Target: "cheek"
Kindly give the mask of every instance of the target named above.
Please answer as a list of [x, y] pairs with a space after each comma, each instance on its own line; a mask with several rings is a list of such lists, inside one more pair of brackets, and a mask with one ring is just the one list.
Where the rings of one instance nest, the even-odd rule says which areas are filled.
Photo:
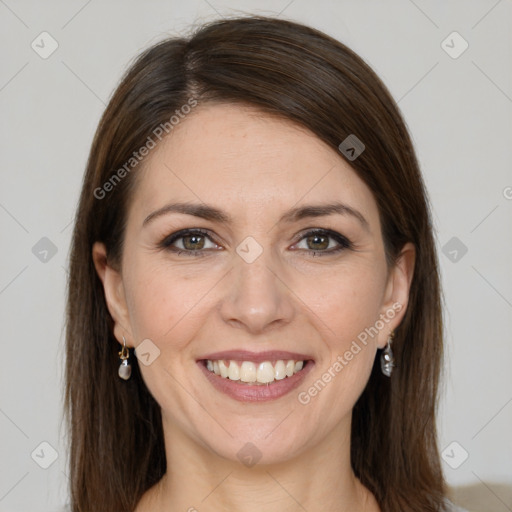
[[[230, 279], [228, 269], [207, 263], [205, 268], [198, 262], [172, 266], [162, 258], [153, 258], [134, 254], [126, 259], [126, 293], [132, 330], [137, 341], [147, 338], [155, 341], [167, 339], [171, 331], [175, 332], [173, 344], [187, 338], [186, 331], [201, 324], [200, 317], [215, 306], [211, 301], [222, 300], [215, 292], [215, 287], [220, 284], [220, 288], [226, 290], [226, 282], [220, 282]], [[299, 315], [303, 315], [318, 323], [318, 329], [332, 350], [342, 350], [344, 345], [375, 322], [378, 316], [385, 285], [385, 268], [377, 262], [357, 261], [337, 267], [310, 267], [293, 272], [285, 271], [284, 279], [291, 292], [287, 300], [292, 301]]]
[[[351, 407], [364, 387], [369, 377], [375, 356], [377, 337], [375, 327], [381, 312], [386, 280], [386, 267], [376, 262], [371, 265], [351, 265], [329, 275], [317, 275], [313, 285], [311, 281], [308, 287], [303, 287], [299, 293], [313, 313], [308, 316], [315, 323], [317, 330], [322, 333], [323, 346], [320, 351], [324, 354], [319, 362], [319, 377], [325, 376], [324, 381], [328, 381], [329, 392], [322, 393], [323, 399], [335, 403], [342, 408]], [[336, 392], [342, 387], [343, 393]]]
[[385, 266], [376, 261], [370, 264], [355, 263], [307, 277], [303, 276], [295, 281], [294, 288], [307, 306], [318, 318], [324, 326], [322, 330], [325, 334], [325, 338], [332, 350], [337, 349], [342, 350], [344, 346], [357, 336], [368, 327], [375, 324], [381, 310], [385, 287], [386, 277]]
[[[298, 401], [305, 406], [305, 411], [314, 412], [311, 417], [316, 415], [322, 417], [322, 425], [315, 427], [318, 436], [323, 437], [343, 417], [349, 414], [367, 384], [374, 363], [376, 351], [376, 337], [369, 334], [371, 328], [379, 318], [385, 281], [380, 272], [367, 269], [363, 272], [353, 269], [349, 272], [341, 273], [329, 280], [317, 279], [315, 290], [310, 296], [314, 303], [311, 308], [315, 314], [310, 316], [318, 331], [322, 331], [322, 340], [324, 344], [320, 351], [322, 355], [314, 380], [299, 390]], [[307, 425], [309, 415], [303, 420]]]
[[128, 271], [126, 278], [126, 293], [132, 331], [136, 340], [148, 338], [158, 344], [169, 339], [173, 339], [173, 347], [180, 348], [180, 340], [188, 338], [183, 331], [189, 327], [198, 326], [197, 316], [208, 299], [208, 291], [213, 289], [218, 280], [216, 272], [201, 272], [201, 279], [196, 278], [198, 273], [184, 267], [172, 267], [163, 261], [152, 262], [150, 258], [128, 258], [127, 265]]

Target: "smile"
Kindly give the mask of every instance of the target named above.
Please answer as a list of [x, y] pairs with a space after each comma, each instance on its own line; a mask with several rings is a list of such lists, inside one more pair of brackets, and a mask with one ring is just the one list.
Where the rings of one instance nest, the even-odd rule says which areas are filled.
[[234, 381], [239, 381], [251, 384], [267, 384], [290, 377], [302, 370], [305, 361], [286, 360], [266, 361], [259, 363], [255, 363], [251, 361], [219, 360], [206, 360], [206, 366], [209, 371], [224, 378]]
[[308, 355], [274, 351], [255, 353], [244, 351], [231, 351], [212, 354], [197, 360], [198, 366], [212, 386], [218, 391], [236, 400], [247, 402], [275, 400], [289, 393], [299, 385], [314, 366], [314, 360]]

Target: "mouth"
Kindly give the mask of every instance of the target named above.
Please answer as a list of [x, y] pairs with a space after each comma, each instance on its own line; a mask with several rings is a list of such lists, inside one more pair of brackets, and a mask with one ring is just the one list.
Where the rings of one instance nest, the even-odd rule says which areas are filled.
[[289, 393], [298, 386], [314, 365], [314, 360], [309, 356], [285, 352], [276, 352], [252, 353], [244, 351], [233, 351], [208, 355], [204, 358], [197, 360], [198, 365], [209, 381], [216, 389], [239, 401], [257, 401], [274, 400]]
[[223, 360], [209, 360], [204, 360], [207, 369], [222, 378], [228, 379], [232, 381], [238, 381], [250, 385], [264, 385], [291, 377], [303, 369], [304, 365], [308, 361], [298, 360], [288, 360], [266, 361], [259, 363], [251, 361]]

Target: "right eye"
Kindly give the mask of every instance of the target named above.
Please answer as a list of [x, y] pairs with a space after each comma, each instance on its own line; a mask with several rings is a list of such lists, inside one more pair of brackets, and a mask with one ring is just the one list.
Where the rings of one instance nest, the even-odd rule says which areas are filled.
[[[212, 249], [217, 250], [220, 248], [211, 238], [206, 230], [198, 229], [185, 229], [167, 236], [160, 244], [160, 246], [179, 255], [184, 254], [182, 253], [192, 256], [198, 256], [199, 254]], [[211, 244], [210, 246], [206, 245], [209, 243]]]

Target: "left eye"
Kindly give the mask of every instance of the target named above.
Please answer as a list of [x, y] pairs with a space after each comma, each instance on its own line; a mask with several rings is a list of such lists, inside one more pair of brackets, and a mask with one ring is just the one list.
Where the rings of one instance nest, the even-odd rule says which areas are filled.
[[298, 249], [316, 252], [330, 253], [337, 252], [343, 249], [352, 247], [350, 241], [338, 233], [324, 230], [319, 230], [317, 231], [311, 231], [305, 234], [296, 245]]

